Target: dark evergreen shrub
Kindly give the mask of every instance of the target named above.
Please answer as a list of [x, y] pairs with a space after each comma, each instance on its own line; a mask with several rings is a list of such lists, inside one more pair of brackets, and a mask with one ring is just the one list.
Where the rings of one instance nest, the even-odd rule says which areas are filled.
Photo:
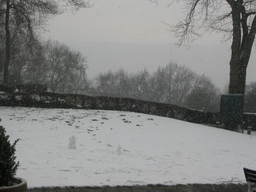
[[0, 127], [0, 186], [9, 186], [13, 185], [16, 181], [16, 179], [14, 177], [16, 174], [17, 169], [19, 165], [19, 162], [16, 163], [16, 159], [15, 152], [16, 151], [15, 146], [19, 139], [15, 140], [13, 144], [10, 143], [9, 138], [11, 136], [7, 135], [6, 134], [5, 127], [4, 129], [1, 125]]

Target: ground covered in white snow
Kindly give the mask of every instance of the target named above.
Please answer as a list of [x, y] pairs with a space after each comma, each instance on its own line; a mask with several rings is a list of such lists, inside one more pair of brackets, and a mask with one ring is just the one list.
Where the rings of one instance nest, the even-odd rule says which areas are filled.
[[248, 135], [200, 125], [184, 122], [173, 119], [136, 113], [126, 112], [94, 110], [49, 109], [10, 107], [0, 107], [0, 113], [1, 123], [11, 137], [12, 142], [18, 138], [22, 139], [17, 143], [17, 159], [20, 163], [17, 176], [25, 178], [28, 182], [29, 188], [45, 186], [99, 186], [163, 184], [168, 185], [195, 183], [224, 183], [228, 182], [239, 183], [245, 182], [242, 167], [256, 169], [256, 155], [255, 151], [256, 141], [256, 134]]

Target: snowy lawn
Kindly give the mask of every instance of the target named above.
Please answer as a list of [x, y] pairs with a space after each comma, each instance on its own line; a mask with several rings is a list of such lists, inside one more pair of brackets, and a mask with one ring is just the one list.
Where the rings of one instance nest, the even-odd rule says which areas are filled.
[[[17, 176], [25, 178], [28, 182], [29, 188], [45, 186], [101, 186], [162, 184], [169, 185], [195, 183], [224, 183], [228, 182], [239, 183], [245, 182], [242, 167], [256, 169], [256, 137], [255, 132], [251, 135], [243, 134], [157, 116], [128, 112], [93, 110], [49, 109], [10, 107], [0, 107], [0, 113], [1, 123], [11, 137], [12, 142], [18, 138], [22, 139], [17, 143], [17, 159], [20, 163]], [[73, 135], [77, 141], [70, 147], [70, 141]]]

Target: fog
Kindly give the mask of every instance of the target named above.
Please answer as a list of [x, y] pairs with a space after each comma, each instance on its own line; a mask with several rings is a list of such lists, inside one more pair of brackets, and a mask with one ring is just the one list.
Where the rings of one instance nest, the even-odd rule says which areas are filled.
[[[168, 6], [172, 1], [167, 0], [159, 1], [155, 5], [146, 0], [133, 1], [117, 0], [95, 0], [91, 8], [82, 9], [77, 12], [68, 11], [55, 17], [49, 21], [46, 31], [42, 34], [45, 40], [51, 39], [64, 43], [73, 49], [82, 53], [87, 59], [87, 74], [89, 78], [94, 78], [99, 74], [110, 70], [114, 71], [122, 69], [130, 73], [135, 73], [141, 70], [147, 69], [151, 73], [157, 70], [158, 66], [165, 66], [172, 62], [182, 66], [187, 66], [198, 74], [203, 74], [211, 79], [215, 85], [222, 90], [228, 86], [229, 78], [229, 66], [231, 41], [223, 41], [223, 34], [211, 33], [206, 33], [201, 37], [197, 39], [187, 47], [174, 45], [178, 40], [170, 30], [169, 24], [172, 25], [183, 19], [185, 15], [185, 11], [182, 4], [175, 2], [170, 6]], [[256, 81], [256, 67], [254, 63], [256, 59], [254, 47], [248, 68], [247, 84], [251, 81]]]
[[[146, 69], [151, 73], [155, 72], [159, 66], [165, 67], [168, 63], [172, 62], [182, 66], [185, 66], [200, 75], [204, 75], [210, 78], [215, 85], [222, 90], [228, 86], [229, 78], [229, 71], [230, 49], [228, 43], [218, 44], [194, 44], [189, 47], [178, 47], [172, 43], [146, 44], [124, 43], [88, 42], [66, 42], [70, 47], [81, 52], [87, 59], [88, 68], [87, 71], [88, 78], [92, 79], [101, 73], [106, 72], [110, 70], [115, 71], [122, 69], [130, 73], [134, 73]], [[253, 53], [249, 64], [248, 71], [247, 84], [251, 81], [256, 81], [256, 68], [254, 62], [256, 59]]]

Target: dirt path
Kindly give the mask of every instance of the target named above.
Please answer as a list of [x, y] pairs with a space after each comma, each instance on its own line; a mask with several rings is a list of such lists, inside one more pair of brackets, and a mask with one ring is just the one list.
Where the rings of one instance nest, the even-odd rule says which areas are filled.
[[58, 188], [60, 187], [52, 188], [38, 188], [28, 189], [28, 192], [246, 192], [247, 190], [247, 184], [223, 184], [219, 185], [203, 184], [195, 184], [191, 185], [184, 185], [168, 186], [158, 185], [136, 186], [132, 186], [134, 187], [129, 186], [107, 187], [70, 187]]

